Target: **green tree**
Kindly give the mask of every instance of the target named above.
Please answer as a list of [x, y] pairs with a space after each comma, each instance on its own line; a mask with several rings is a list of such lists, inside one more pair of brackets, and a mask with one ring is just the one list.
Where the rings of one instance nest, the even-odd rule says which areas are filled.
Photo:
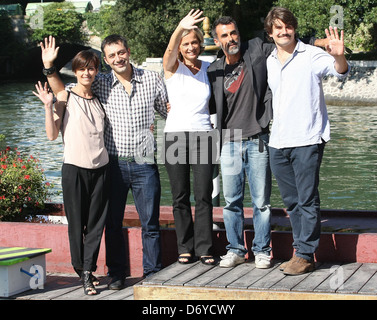
[[110, 26], [103, 36], [106, 36], [112, 33], [117, 33], [123, 35], [128, 39], [133, 59], [140, 63], [147, 57], [162, 57], [170, 37], [176, 26], [182, 17], [187, 14], [191, 8], [201, 8], [209, 18], [213, 21], [215, 18], [223, 13], [224, 4], [224, 0], [215, 0], [193, 1], [189, 2], [181, 0], [156, 0], [152, 1], [142, 0], [118, 0], [113, 9]]
[[90, 31], [94, 34], [98, 36], [100, 36], [107, 33], [107, 32], [111, 27], [113, 11], [113, 7], [109, 5], [103, 5], [98, 12], [88, 12], [84, 13], [84, 17], [87, 23], [87, 25]]
[[242, 40], [247, 40], [257, 36], [263, 37], [263, 28], [264, 30], [263, 22], [265, 17], [272, 6], [274, 0], [262, 0], [264, 1], [256, 0], [226, 0], [224, 14], [232, 16], [236, 20], [241, 36]]
[[259, 0], [206, 0], [198, 1], [170, 0], [118, 0], [116, 4], [112, 9], [112, 14], [105, 17], [102, 24], [108, 26], [104, 31], [102, 37], [115, 33], [123, 35], [128, 39], [132, 54], [133, 59], [137, 62], [141, 63], [147, 57], [162, 57], [166, 48], [166, 46], [172, 33], [182, 17], [188, 13], [191, 9], [199, 9], [203, 10], [205, 15], [209, 18], [211, 23], [219, 17], [225, 15], [232, 15], [238, 23], [241, 35], [244, 40], [256, 36], [255, 31], [259, 31], [263, 30], [263, 18], [271, 6], [273, 0], [257, 1]]
[[21, 41], [16, 38], [14, 33], [11, 19], [6, 12], [0, 10], [0, 44], [0, 79], [6, 78], [11, 70], [18, 71], [23, 68], [21, 67], [20, 60], [22, 61], [25, 55], [27, 45]]
[[0, 12], [0, 31], [1, 29], [0, 38], [0, 43], [3, 43], [0, 47], [0, 56], [9, 54], [9, 51], [13, 44], [15, 43], [15, 39], [12, 26], [11, 20], [9, 16], [3, 12]]
[[294, 13], [298, 20], [298, 32], [300, 36], [307, 36], [314, 35], [318, 37], [325, 37], [324, 31], [329, 25], [332, 20], [339, 24], [339, 21], [336, 16], [341, 12], [332, 12], [331, 7], [336, 5], [340, 7], [342, 12], [342, 20], [345, 33], [345, 44], [353, 50], [358, 51], [364, 51], [371, 50], [376, 48], [377, 5], [377, 0], [286, 0], [277, 0], [274, 5], [288, 8]]
[[54, 3], [43, 7], [43, 29], [32, 29], [31, 39], [37, 42], [41, 41], [46, 37], [50, 35], [54, 36], [57, 40], [58, 43], [68, 43], [85, 44], [87, 40], [87, 36], [83, 30], [82, 25], [84, 20], [83, 15], [75, 11], [75, 8], [73, 4], [68, 2], [64, 2], [60, 3]]

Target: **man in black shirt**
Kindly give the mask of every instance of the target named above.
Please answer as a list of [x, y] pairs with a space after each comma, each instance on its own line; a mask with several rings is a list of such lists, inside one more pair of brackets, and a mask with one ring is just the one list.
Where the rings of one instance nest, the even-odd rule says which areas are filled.
[[231, 267], [244, 262], [247, 251], [244, 241], [244, 215], [243, 206], [245, 183], [247, 178], [253, 203], [253, 221], [255, 234], [252, 246], [257, 268], [267, 268], [271, 267], [270, 258], [270, 222], [271, 212], [270, 205], [271, 183], [271, 173], [269, 165], [268, 142], [268, 126], [272, 116], [270, 92], [267, 85], [267, 76], [266, 59], [274, 48], [273, 44], [264, 42], [258, 38], [253, 39], [241, 45], [239, 32], [235, 21], [229, 17], [223, 17], [214, 22], [212, 33], [215, 43], [223, 48], [224, 56], [212, 64], [208, 69], [208, 76], [211, 84], [212, 98], [210, 103], [211, 113], [216, 113], [218, 128], [221, 138], [221, 166], [223, 186], [223, 192], [226, 204], [223, 210], [224, 221], [229, 242], [227, 255], [221, 257], [220, 267]]

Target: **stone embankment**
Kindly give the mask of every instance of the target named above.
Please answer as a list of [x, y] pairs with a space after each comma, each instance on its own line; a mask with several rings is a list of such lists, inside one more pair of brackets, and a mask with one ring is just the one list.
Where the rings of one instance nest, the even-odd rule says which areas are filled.
[[338, 105], [344, 105], [355, 106], [359, 105], [372, 106], [377, 106], [377, 61], [350, 61], [351, 66], [351, 70], [347, 77], [343, 80], [339, 80], [335, 77], [329, 77], [323, 81], [323, 88], [325, 95], [327, 104]]

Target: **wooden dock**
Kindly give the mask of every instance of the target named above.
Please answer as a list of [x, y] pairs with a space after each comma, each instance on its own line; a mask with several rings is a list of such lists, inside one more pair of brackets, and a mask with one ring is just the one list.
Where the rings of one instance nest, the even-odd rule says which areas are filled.
[[310, 273], [298, 276], [286, 276], [279, 269], [280, 261], [276, 261], [271, 269], [256, 269], [253, 261], [231, 268], [221, 268], [217, 266], [207, 266], [198, 262], [187, 265], [175, 263], [167, 267], [158, 273], [145, 279], [135, 278], [127, 278], [125, 289], [118, 291], [107, 290], [107, 277], [101, 279], [101, 285], [97, 287], [99, 294], [94, 296], [85, 296], [77, 276], [69, 275], [49, 274], [43, 289], [30, 290], [11, 298], [21, 300], [140, 300], [361, 300], [377, 300], [377, 264], [371, 263], [346, 263], [342, 264], [330, 263], [316, 263], [316, 270]]
[[286, 276], [279, 269], [280, 262], [275, 263], [274, 267], [269, 269], [256, 269], [254, 262], [249, 262], [230, 269], [225, 268], [205, 266], [199, 262], [192, 265], [182, 265], [175, 263], [152, 277], [134, 286], [134, 299], [140, 299], [199, 300], [203, 299], [218, 300], [290, 300], [353, 299], [377, 299], [377, 264], [367, 263], [351, 263], [347, 264], [317, 263], [315, 271], [310, 273], [298, 276]]
[[[125, 284], [125, 288], [119, 291], [109, 290], [107, 286], [109, 279], [106, 277], [97, 277], [100, 281], [100, 285], [96, 287], [98, 294], [93, 296], [89, 296], [85, 295], [80, 281], [76, 274], [64, 274], [55, 273], [51, 274], [47, 274], [45, 283], [43, 289], [30, 290], [5, 299], [10, 300], [133, 300], [133, 285], [142, 280], [142, 278], [127, 278]], [[4, 298], [0, 298], [0, 300]]]

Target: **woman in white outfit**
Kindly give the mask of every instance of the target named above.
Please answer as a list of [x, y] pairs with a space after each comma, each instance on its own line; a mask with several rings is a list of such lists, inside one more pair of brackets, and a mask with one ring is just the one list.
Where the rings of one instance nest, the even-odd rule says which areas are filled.
[[[211, 93], [206, 71], [210, 63], [197, 59], [202, 52], [203, 36], [196, 24], [203, 21], [201, 10], [191, 10], [188, 15], [181, 20], [171, 37], [163, 59], [164, 74], [171, 108], [167, 118], [165, 129], [165, 165], [170, 179], [173, 202], [173, 211], [175, 222], [179, 257], [178, 262], [183, 264], [193, 262], [198, 256], [203, 264], [215, 264], [215, 260], [212, 255], [212, 229], [213, 223], [212, 212], [213, 208], [212, 201], [212, 174], [213, 170], [212, 157], [213, 152], [212, 129], [208, 105]], [[193, 173], [193, 188], [195, 204], [195, 223], [191, 213], [190, 192], [190, 168]]]

